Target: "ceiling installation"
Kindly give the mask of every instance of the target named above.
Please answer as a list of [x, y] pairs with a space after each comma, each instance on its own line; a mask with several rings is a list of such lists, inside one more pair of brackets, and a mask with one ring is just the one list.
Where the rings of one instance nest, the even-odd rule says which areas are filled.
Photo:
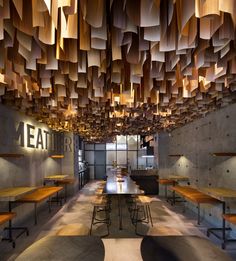
[[159, 130], [171, 130], [205, 114], [235, 101], [236, 79], [236, 52], [235, 41], [236, 7], [234, 0], [122, 0], [77, 0], [0, 0], [0, 102], [25, 112], [56, 130], [70, 130], [78, 133], [87, 141], [111, 141], [116, 134], [139, 134], [146, 135], [155, 133]]

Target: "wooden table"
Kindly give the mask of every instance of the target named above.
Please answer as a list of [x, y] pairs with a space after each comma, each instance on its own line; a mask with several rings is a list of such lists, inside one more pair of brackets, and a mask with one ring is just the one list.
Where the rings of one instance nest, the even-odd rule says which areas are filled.
[[195, 188], [188, 186], [184, 186], [176, 185], [178, 186], [173, 186], [171, 189], [175, 192], [181, 195], [185, 200], [190, 201], [198, 205], [198, 225], [200, 225], [200, 205], [203, 204], [219, 204], [223, 203], [219, 200], [207, 194], [200, 191], [196, 188]]
[[[9, 188], [4, 188], [0, 189], [0, 201], [8, 202], [8, 212], [11, 213], [12, 213], [12, 203], [24, 196], [36, 190], [36, 187], [13, 187]], [[15, 246], [15, 241], [12, 237], [12, 231], [15, 230], [21, 230], [21, 234], [20, 232], [16, 237], [17, 238], [26, 232], [27, 236], [28, 234], [28, 228], [26, 227], [12, 227], [12, 222], [10, 218], [9, 222], [9, 226], [4, 229], [9, 231], [9, 234], [7, 238], [3, 238], [3, 240], [7, 240], [12, 242], [14, 248]]]
[[122, 230], [122, 216], [121, 197], [123, 195], [139, 195], [144, 193], [145, 192], [139, 189], [139, 188], [132, 179], [128, 176], [117, 177], [116, 174], [116, 172], [112, 173], [111, 172], [108, 176], [105, 188], [105, 193], [109, 195], [117, 195], [118, 197], [118, 201], [119, 221], [119, 229]]
[[15, 201], [25, 195], [37, 189], [35, 188], [37, 187], [12, 187], [10, 188], [6, 188], [0, 189], [0, 201], [11, 202]]
[[[217, 237], [222, 239], [222, 248], [224, 249], [227, 242], [227, 241], [231, 241], [226, 239], [226, 230], [230, 230], [230, 228], [226, 228], [226, 223], [224, 218], [223, 217], [224, 214], [226, 214], [226, 203], [229, 202], [236, 201], [236, 190], [234, 190], [222, 187], [214, 187], [208, 188], [201, 188], [200, 190], [205, 193], [216, 199], [220, 200], [222, 203], [222, 228], [212, 228], [208, 229], [207, 234], [209, 237], [210, 233], [216, 236]], [[222, 231], [222, 237], [219, 237], [219, 235], [213, 232], [216, 231]]]
[[49, 212], [51, 212], [51, 197], [56, 194], [63, 189], [63, 187], [57, 186], [50, 187], [48, 186], [43, 186], [45, 187], [40, 187], [38, 188], [34, 191], [25, 195], [19, 199], [14, 202], [21, 203], [33, 203], [34, 205], [34, 215], [35, 225], [37, 225], [37, 204], [41, 202], [46, 199], [49, 199], [48, 204], [49, 202]]
[[64, 199], [66, 203], [67, 197], [67, 186], [68, 184], [72, 184], [76, 181], [75, 180], [74, 178], [70, 178], [70, 176], [68, 175], [64, 175], [60, 174], [62, 175], [52, 175], [44, 177], [44, 185], [46, 185], [46, 183], [51, 182], [52, 182], [57, 186], [63, 185], [64, 187]]
[[177, 175], [170, 175], [169, 177], [168, 175], [168, 179], [178, 182], [183, 181], [189, 181], [189, 177], [185, 176]]
[[[180, 175], [170, 175], [169, 177], [168, 175], [168, 180], [172, 181], [173, 182], [173, 186], [174, 186], [180, 182], [185, 182], [189, 181], [189, 177]], [[177, 202], [181, 202], [183, 201], [177, 198], [179, 197], [176, 197], [175, 192], [173, 189], [172, 193], [172, 197], [168, 197], [167, 200], [168, 201], [173, 205]]]
[[52, 175], [44, 177], [44, 182], [49, 182], [50, 181], [55, 182], [68, 178], [69, 175]]
[[48, 236], [39, 240], [33, 244], [21, 253], [15, 260], [20, 261], [30, 260], [39, 261], [66, 260], [71, 261], [75, 261], [79, 260], [84, 261], [94, 261], [92, 260], [100, 261], [104, 261], [105, 251], [104, 246], [102, 241], [99, 237], [91, 236]]

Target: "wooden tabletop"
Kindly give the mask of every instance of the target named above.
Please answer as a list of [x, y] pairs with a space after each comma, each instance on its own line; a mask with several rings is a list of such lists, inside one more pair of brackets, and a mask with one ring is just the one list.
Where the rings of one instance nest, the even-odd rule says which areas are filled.
[[62, 180], [68, 177], [70, 175], [52, 175], [44, 177], [44, 180], [53, 181]]
[[116, 177], [116, 175], [110, 175], [112, 176], [108, 176], [105, 188], [105, 193], [108, 194], [125, 194], [129, 195], [134, 194], [143, 194], [143, 191], [139, 189], [139, 188], [135, 183], [130, 177], [126, 176], [119, 178]]
[[12, 187], [10, 188], [4, 188], [0, 189], [0, 201], [15, 201], [25, 195], [36, 190], [38, 188], [34, 187]]
[[41, 239], [34, 243], [20, 254], [16, 259], [18, 261], [32, 260], [37, 261], [66, 260], [75, 261], [79, 260], [88, 261], [96, 260], [97, 261], [104, 261], [105, 251], [103, 243], [100, 237], [90, 236], [48, 236]]
[[236, 190], [234, 190], [222, 187], [214, 187], [210, 188], [200, 188], [198, 189], [204, 193], [208, 194], [210, 196], [222, 201], [236, 201]]
[[49, 186], [45, 186], [43, 187], [37, 188], [36, 190], [31, 193], [29, 193], [26, 195], [25, 195], [16, 201], [19, 202], [34, 202], [34, 203], [43, 201], [44, 200], [58, 192], [62, 190], [63, 188], [64, 187], [57, 186], [53, 186], [47, 187]]

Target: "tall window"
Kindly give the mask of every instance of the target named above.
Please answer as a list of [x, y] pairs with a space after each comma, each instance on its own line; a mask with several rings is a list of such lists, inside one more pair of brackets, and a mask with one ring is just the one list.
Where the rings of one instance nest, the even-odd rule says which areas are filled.
[[94, 156], [94, 150], [101, 150], [99, 151], [105, 150], [106, 154], [106, 169], [111, 168], [115, 163], [119, 166], [127, 167], [130, 169], [143, 169], [154, 165], [154, 158], [147, 158], [143, 157], [146, 153], [146, 149], [140, 148], [140, 135], [132, 135], [124, 136], [120, 135], [116, 136], [116, 140], [114, 143], [98, 144], [88, 144], [90, 143], [85, 144], [85, 160], [89, 163], [90, 169], [93, 173], [96, 166]]

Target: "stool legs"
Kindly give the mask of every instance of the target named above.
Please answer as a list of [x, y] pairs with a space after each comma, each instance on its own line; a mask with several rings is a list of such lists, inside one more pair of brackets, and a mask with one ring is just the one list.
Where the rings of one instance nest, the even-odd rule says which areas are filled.
[[[144, 236], [139, 233], [138, 233], [137, 229], [138, 223], [151, 223], [152, 228], [153, 227], [153, 223], [151, 214], [150, 205], [148, 204], [142, 205], [136, 204], [136, 205], [133, 211], [131, 218], [131, 220], [135, 227], [135, 232], [137, 235]], [[143, 212], [143, 217], [139, 217], [139, 213]]]
[[[107, 225], [107, 233], [101, 237], [104, 237], [109, 235], [110, 218], [109, 211], [109, 206], [94, 206], [93, 209], [91, 224], [90, 229], [90, 236], [92, 233], [92, 229], [93, 225], [99, 224], [103, 224], [102, 223]], [[101, 218], [97, 217], [97, 214], [100, 212], [105, 212], [105, 218]]]

